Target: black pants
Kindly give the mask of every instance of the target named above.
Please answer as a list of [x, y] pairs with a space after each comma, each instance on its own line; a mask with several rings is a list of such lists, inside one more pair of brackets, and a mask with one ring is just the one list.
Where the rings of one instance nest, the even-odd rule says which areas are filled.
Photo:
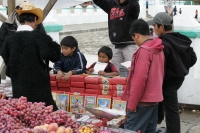
[[[158, 112], [158, 119], [164, 119], [164, 112], [165, 110], [166, 123], [167, 133], [180, 133], [180, 121], [179, 110], [177, 94], [178, 89], [180, 88], [184, 80], [184, 78], [182, 78], [178, 79], [164, 80], [163, 87], [163, 95], [164, 99], [162, 103], [159, 103]], [[164, 106], [164, 111], [163, 109]]]

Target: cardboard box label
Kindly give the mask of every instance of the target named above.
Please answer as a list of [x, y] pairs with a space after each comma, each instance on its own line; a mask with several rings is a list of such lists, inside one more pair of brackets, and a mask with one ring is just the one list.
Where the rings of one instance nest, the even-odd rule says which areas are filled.
[[97, 100], [97, 107], [108, 108], [110, 108], [111, 104], [111, 99], [105, 98], [100, 98], [100, 96]]
[[69, 94], [58, 94], [57, 97], [57, 102], [56, 103], [58, 108], [62, 110], [68, 111], [69, 107]]
[[126, 101], [118, 100], [113, 100], [112, 109], [115, 109], [121, 111], [126, 111], [126, 107], [127, 103]]
[[96, 100], [97, 100], [96, 96], [85, 96], [84, 106], [87, 107], [92, 108], [96, 108]]
[[79, 95], [70, 95], [70, 112], [83, 113], [84, 111], [83, 106], [83, 104], [84, 100], [83, 102], [84, 97]]

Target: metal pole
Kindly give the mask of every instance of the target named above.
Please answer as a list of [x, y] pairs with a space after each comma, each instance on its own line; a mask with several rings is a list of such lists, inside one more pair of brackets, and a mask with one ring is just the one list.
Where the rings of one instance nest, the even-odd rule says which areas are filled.
[[8, 17], [15, 9], [15, 0], [7, 0], [8, 10]]

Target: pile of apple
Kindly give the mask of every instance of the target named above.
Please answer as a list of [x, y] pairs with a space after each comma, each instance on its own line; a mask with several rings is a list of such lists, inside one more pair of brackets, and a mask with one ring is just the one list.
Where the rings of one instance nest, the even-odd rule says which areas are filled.
[[47, 106], [46, 108], [45, 103], [40, 102], [36, 103], [28, 102], [26, 97], [22, 97], [18, 99], [13, 99], [9, 98], [8, 100], [4, 99], [0, 99], [0, 133], [46, 133], [47, 131], [40, 129], [33, 129], [35, 126], [53, 123], [57, 123], [59, 125], [64, 125], [68, 122], [67, 119], [68, 119], [67, 112], [63, 110], [60, 110], [53, 112], [53, 106]]
[[48, 132], [49, 133], [73, 133], [73, 131], [70, 127], [64, 128], [66, 127], [62, 126], [59, 127], [57, 123], [52, 123], [50, 124], [46, 124], [39, 126], [34, 127], [34, 129], [43, 129], [43, 130]]

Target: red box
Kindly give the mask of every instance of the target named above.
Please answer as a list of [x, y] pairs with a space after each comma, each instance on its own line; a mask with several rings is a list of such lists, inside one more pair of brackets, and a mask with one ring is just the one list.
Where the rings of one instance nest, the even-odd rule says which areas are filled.
[[72, 86], [68, 83], [61, 83], [59, 82], [57, 83], [59, 88], [62, 87], [67, 88]]
[[71, 87], [86, 88], [85, 87], [85, 83], [83, 82], [76, 82], [72, 81], [71, 83]]
[[101, 77], [98, 79], [98, 83], [100, 84], [104, 84], [108, 85], [112, 83], [110, 83], [111, 78]]
[[96, 86], [99, 82], [99, 77], [94, 77], [86, 76], [84, 80], [85, 83], [88, 84], [96, 84]]
[[117, 85], [113, 85], [112, 87], [113, 91], [124, 91], [126, 89], [126, 85], [123, 85], [119, 84]]
[[70, 79], [71, 77], [71, 81], [76, 82], [84, 82], [84, 80], [85, 76], [81, 75], [71, 75]]
[[99, 90], [93, 89], [85, 89], [85, 93], [92, 94], [99, 94]]
[[101, 95], [112, 95], [112, 90], [100, 89], [99, 91], [98, 89], [98, 94]]
[[56, 81], [56, 74], [50, 74], [50, 81]]
[[102, 90], [102, 89], [105, 90], [112, 90], [112, 85], [100, 84], [99, 85], [99, 89]]
[[70, 88], [68, 88], [70, 87], [66, 88], [61, 87], [57, 89], [60, 91], [70, 92]]
[[69, 83], [70, 85], [70, 80], [71, 82], [70, 78], [67, 80], [63, 79], [65, 78], [63, 77], [59, 80], [55, 80], [59, 83]]
[[121, 96], [123, 92], [124, 91], [113, 91], [113, 97], [121, 97]]
[[110, 83], [110, 84], [115, 85], [119, 84], [126, 85], [127, 81], [127, 78], [123, 77], [114, 77], [109, 79]]
[[74, 92], [83, 93], [85, 92], [85, 88], [72, 87], [70, 88], [70, 92]]
[[86, 84], [86, 87], [84, 88], [89, 89], [93, 89], [98, 90], [100, 88], [99, 85], [100, 84]]
[[51, 87], [52, 92], [53, 91], [57, 91], [58, 89], [58, 87]]
[[55, 81], [50, 81], [51, 88], [52, 87], [57, 87], [57, 82]]

